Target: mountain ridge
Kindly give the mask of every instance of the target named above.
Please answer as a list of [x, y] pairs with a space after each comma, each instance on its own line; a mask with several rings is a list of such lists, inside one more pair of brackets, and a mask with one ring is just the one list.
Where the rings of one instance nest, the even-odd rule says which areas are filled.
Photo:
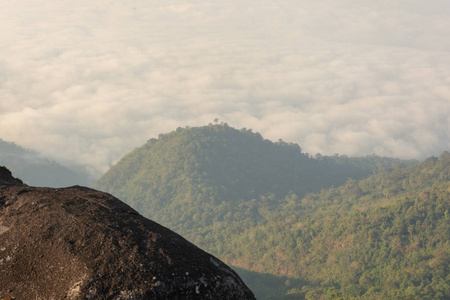
[[[291, 192], [301, 195], [334, 185], [344, 184], [348, 177], [359, 178], [369, 175], [379, 165], [390, 165], [394, 159], [371, 157], [359, 160], [341, 156], [313, 158], [301, 152], [301, 148], [296, 144], [279, 141], [275, 143], [265, 139], [259, 134], [246, 129], [237, 130], [225, 124], [190, 128], [180, 128], [168, 134], [160, 134], [158, 139], [151, 139], [141, 147], [137, 148], [126, 155], [107, 171], [94, 185], [95, 186], [123, 198], [139, 210], [152, 211], [156, 208], [169, 203], [180, 206], [196, 203], [203, 203], [207, 206], [213, 203], [219, 205], [228, 201], [249, 200], [271, 193], [283, 196]], [[152, 199], [152, 204], [145, 200], [149, 195]], [[175, 230], [183, 224], [176, 224]], [[362, 166], [364, 161], [369, 166]], [[151, 217], [159, 218], [152, 213]], [[147, 195], [145, 191], [150, 191]]]
[[37, 152], [20, 146], [12, 142], [8, 142], [0, 139], [0, 165], [4, 165], [10, 169], [15, 175], [28, 184], [36, 186], [59, 187], [77, 185], [89, 186], [91, 184], [88, 174], [80, 167], [66, 167], [54, 161], [43, 157]]

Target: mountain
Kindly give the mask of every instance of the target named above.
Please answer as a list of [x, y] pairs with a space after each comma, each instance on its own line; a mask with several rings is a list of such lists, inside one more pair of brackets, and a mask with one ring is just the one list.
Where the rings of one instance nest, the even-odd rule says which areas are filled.
[[130, 207], [111, 195], [80, 186], [59, 189], [27, 186], [16, 180], [6, 168], [0, 167], [0, 299], [168, 299], [255, 299], [252, 292], [248, 289], [236, 273], [217, 258], [203, 251], [168, 229], [140, 215]]
[[[365, 191], [359, 185], [376, 176], [389, 176], [385, 168], [413, 167], [415, 163], [373, 156], [354, 158], [336, 155], [327, 156], [303, 154], [299, 145], [279, 141], [274, 143], [247, 129], [237, 130], [224, 124], [190, 128], [179, 128], [175, 131], [150, 140], [124, 157], [95, 183], [96, 188], [109, 192], [121, 198], [143, 214], [182, 234], [197, 245], [216, 255], [231, 265], [242, 268], [237, 270], [251, 285], [259, 299], [303, 298], [327, 294], [328, 289], [341, 294], [336, 282], [330, 280], [338, 275], [329, 274], [328, 281], [315, 273], [322, 274], [323, 257], [316, 258], [313, 248], [320, 247], [323, 255], [329, 249], [325, 241], [316, 239], [321, 218], [331, 213], [325, 220], [342, 220], [336, 217], [349, 214], [358, 206], [350, 207], [348, 203], [358, 202], [371, 197], [372, 190]], [[347, 199], [335, 204], [341, 196], [341, 190], [349, 193]], [[352, 224], [351, 216], [341, 222]], [[326, 224], [327, 228], [335, 226], [332, 222]], [[268, 286], [272, 286], [272, 294], [268, 292]], [[334, 282], [331, 287], [323, 282]]]
[[90, 185], [90, 180], [88, 174], [81, 167], [75, 168], [68, 168], [54, 161], [44, 158], [38, 153], [35, 151], [21, 147], [11, 142], [7, 142], [0, 139], [0, 165], [4, 165], [9, 168], [12, 172], [26, 183], [30, 185], [36, 186], [59, 187], [75, 185]]
[[239, 214], [245, 213], [240, 207], [245, 202], [264, 197], [284, 196], [289, 193], [301, 196], [309, 192], [319, 191], [323, 188], [344, 184], [349, 177], [357, 179], [367, 176], [380, 164], [388, 165], [395, 160], [372, 157], [361, 159], [350, 159], [346, 157], [319, 157], [315, 159], [303, 153], [298, 145], [281, 141], [274, 143], [265, 139], [259, 134], [246, 129], [238, 130], [225, 124], [190, 128], [180, 128], [168, 134], [161, 134], [158, 139], [152, 139], [124, 157], [95, 183], [96, 188], [109, 192], [121, 198], [144, 214], [179, 232], [188, 233], [224, 220], [240, 220]]

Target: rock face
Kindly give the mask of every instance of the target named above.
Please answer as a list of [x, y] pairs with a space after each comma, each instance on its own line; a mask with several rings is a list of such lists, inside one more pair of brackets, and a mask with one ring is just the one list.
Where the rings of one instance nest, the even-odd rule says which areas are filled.
[[14, 297], [18, 299], [255, 299], [252, 293], [233, 270], [216, 258], [203, 251], [168, 229], [143, 217], [130, 207], [111, 195], [83, 187], [77, 186], [60, 189], [28, 187], [15, 180], [5, 169], [0, 169], [0, 298]]

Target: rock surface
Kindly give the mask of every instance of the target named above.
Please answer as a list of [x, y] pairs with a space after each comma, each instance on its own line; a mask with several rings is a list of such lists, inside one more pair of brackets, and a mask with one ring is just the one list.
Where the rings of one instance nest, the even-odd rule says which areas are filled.
[[233, 270], [216, 258], [203, 251], [168, 229], [143, 217], [130, 207], [111, 195], [83, 187], [77, 186], [59, 189], [30, 187], [24, 185], [4, 169], [0, 169], [0, 298], [16, 297], [14, 299], [255, 299], [252, 293]]

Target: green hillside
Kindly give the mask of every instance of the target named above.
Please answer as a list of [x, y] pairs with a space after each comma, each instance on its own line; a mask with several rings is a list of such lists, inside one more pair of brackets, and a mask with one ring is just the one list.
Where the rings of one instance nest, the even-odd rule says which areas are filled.
[[254, 210], [242, 208], [253, 201], [265, 201], [270, 205], [276, 205], [279, 198], [291, 193], [301, 196], [309, 192], [316, 192], [328, 187], [344, 184], [349, 177], [360, 178], [367, 176], [380, 164], [389, 165], [394, 160], [371, 157], [360, 159], [351, 159], [341, 156], [313, 158], [303, 153], [298, 145], [280, 141], [276, 143], [263, 139], [261, 135], [245, 129], [237, 130], [224, 124], [182, 129], [166, 134], [161, 134], [158, 139], [152, 139], [123, 158], [96, 182], [96, 187], [109, 192], [123, 199], [147, 216], [191, 238], [198, 237], [211, 230], [209, 227], [218, 222], [239, 222], [250, 213], [252, 222], [258, 222], [259, 214], [253, 215]]
[[[221, 258], [246, 269], [286, 276], [285, 293], [301, 299], [352, 299], [356, 298], [371, 299], [450, 299], [450, 153], [444, 152], [439, 159], [431, 158], [419, 164], [410, 166], [398, 165], [383, 170], [359, 182], [351, 180], [341, 187], [326, 189], [319, 193], [309, 194], [301, 199], [292, 195], [285, 198], [284, 204], [267, 208], [266, 204], [256, 209], [264, 214], [264, 220], [251, 227], [238, 227], [239, 234], [224, 235], [225, 230], [218, 232], [226, 242], [219, 243]], [[266, 285], [255, 284], [252, 288], [258, 290]], [[264, 298], [264, 294], [260, 294], [260, 299], [276, 299], [280, 296]], [[294, 284], [294, 280], [304, 279], [304, 283]]]
[[[95, 186], [123, 199], [147, 216], [180, 233], [201, 247], [234, 266], [260, 299], [280, 299], [361, 298], [376, 299], [395, 298], [402, 299], [407, 295], [420, 298], [442, 296], [447, 289], [448, 268], [438, 272], [431, 267], [446, 261], [448, 236], [445, 228], [448, 202], [448, 156], [445, 152], [440, 159], [432, 158], [420, 164], [373, 156], [354, 158], [336, 155], [331, 157], [317, 155], [313, 158], [303, 153], [298, 145], [280, 141], [273, 143], [246, 129], [237, 130], [224, 124], [192, 128], [180, 128], [168, 134], [163, 134], [128, 154], [99, 179]], [[431, 219], [437, 227], [428, 227]], [[433, 210], [432, 220], [427, 214]]]

